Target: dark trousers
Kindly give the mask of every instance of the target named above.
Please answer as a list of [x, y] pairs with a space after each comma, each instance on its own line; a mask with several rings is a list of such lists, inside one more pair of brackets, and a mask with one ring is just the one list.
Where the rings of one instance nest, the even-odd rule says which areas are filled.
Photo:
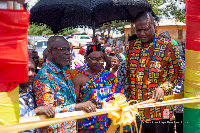
[[183, 133], [183, 113], [177, 113], [175, 114], [176, 122], [176, 129], [177, 133]]
[[[142, 128], [141, 133], [169, 133], [169, 119], [164, 119], [160, 120], [155, 120], [147, 122], [148, 121], [143, 121], [142, 124]], [[136, 120], [138, 125], [136, 126], [138, 126], [138, 130], [140, 129], [140, 125], [141, 121], [137, 118]], [[137, 133], [136, 131], [135, 133]]]

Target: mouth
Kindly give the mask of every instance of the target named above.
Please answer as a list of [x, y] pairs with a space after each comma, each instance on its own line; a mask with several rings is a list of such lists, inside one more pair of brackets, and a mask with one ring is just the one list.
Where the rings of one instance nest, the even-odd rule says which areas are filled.
[[145, 37], [141, 37], [140, 40], [145, 40], [147, 38]]
[[94, 66], [98, 68], [103, 67], [103, 65], [96, 65]]
[[71, 59], [69, 58], [65, 58], [62, 60], [66, 60], [69, 61]]

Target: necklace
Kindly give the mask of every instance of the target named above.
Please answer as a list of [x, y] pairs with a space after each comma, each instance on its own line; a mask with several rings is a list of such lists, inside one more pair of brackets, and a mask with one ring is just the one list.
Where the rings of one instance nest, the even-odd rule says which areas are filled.
[[[155, 57], [153, 57], [155, 46], [155, 37], [153, 40], [153, 52], [152, 57], [149, 52], [145, 49], [146, 54], [147, 52], [148, 57], [149, 57], [154, 60], [155, 60]], [[143, 44], [142, 46], [143, 50], [144, 50]]]

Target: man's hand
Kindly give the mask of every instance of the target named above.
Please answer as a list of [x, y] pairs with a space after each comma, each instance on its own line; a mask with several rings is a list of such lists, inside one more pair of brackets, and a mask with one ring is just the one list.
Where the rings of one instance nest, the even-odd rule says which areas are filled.
[[164, 92], [163, 88], [159, 87], [157, 87], [153, 92], [152, 97], [154, 100], [154, 102], [162, 102], [164, 99]]
[[75, 105], [75, 109], [76, 111], [83, 110], [87, 112], [88, 113], [92, 112], [96, 112], [96, 105], [95, 105], [90, 101], [86, 101], [88, 102], [79, 103]]
[[54, 109], [50, 106], [40, 106], [36, 108], [35, 109], [35, 113], [38, 115], [44, 114], [49, 118], [54, 118], [55, 117], [55, 113]]

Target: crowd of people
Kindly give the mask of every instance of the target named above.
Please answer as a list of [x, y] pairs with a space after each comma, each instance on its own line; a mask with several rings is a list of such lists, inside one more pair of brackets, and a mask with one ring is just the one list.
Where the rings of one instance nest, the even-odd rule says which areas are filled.
[[[125, 94], [128, 100], [137, 100], [137, 102], [145, 101], [153, 98], [155, 102], [162, 102], [166, 95], [183, 92], [184, 88], [183, 84], [184, 80], [184, 56], [180, 58], [177, 45], [173, 43], [170, 36], [166, 33], [158, 35], [155, 32], [155, 26], [154, 19], [150, 12], [142, 12], [137, 15], [135, 19], [136, 34], [129, 38], [130, 45], [122, 49], [118, 44], [114, 48], [106, 42], [103, 46], [97, 40], [93, 41], [94, 44], [81, 48], [78, 55], [75, 55], [73, 48], [63, 36], [53, 36], [48, 39], [47, 48], [43, 54], [45, 61], [41, 70], [37, 70], [37, 63], [39, 61], [35, 59], [37, 55], [34, 50], [29, 50], [29, 79], [27, 83], [21, 83], [19, 96], [20, 106], [20, 116], [25, 117], [43, 114], [50, 118], [54, 117], [56, 113], [70, 112], [83, 110], [89, 113], [94, 112], [98, 109], [102, 109], [102, 102], [104, 101], [113, 103], [114, 98], [114, 94], [119, 93]], [[93, 117], [65, 122], [51, 125], [37, 129], [30, 129], [29, 132], [42, 132], [69, 133], [79, 132], [82, 133], [102, 133], [106, 132], [110, 125], [111, 121], [106, 114]], [[142, 120], [142, 133], [170, 133], [170, 126], [169, 122], [174, 113], [174, 106], [163, 106], [161, 107], [155, 107], [139, 109], [139, 117], [137, 117], [138, 129]], [[183, 106], [175, 106], [176, 112], [176, 120], [182, 122]], [[177, 124], [177, 132], [181, 133], [182, 124]], [[124, 127], [124, 132], [131, 132], [130, 126]], [[164, 112], [168, 112], [168, 118], [163, 117]], [[75, 61], [78, 56], [81, 62]], [[183, 41], [183, 51], [185, 46]]]

